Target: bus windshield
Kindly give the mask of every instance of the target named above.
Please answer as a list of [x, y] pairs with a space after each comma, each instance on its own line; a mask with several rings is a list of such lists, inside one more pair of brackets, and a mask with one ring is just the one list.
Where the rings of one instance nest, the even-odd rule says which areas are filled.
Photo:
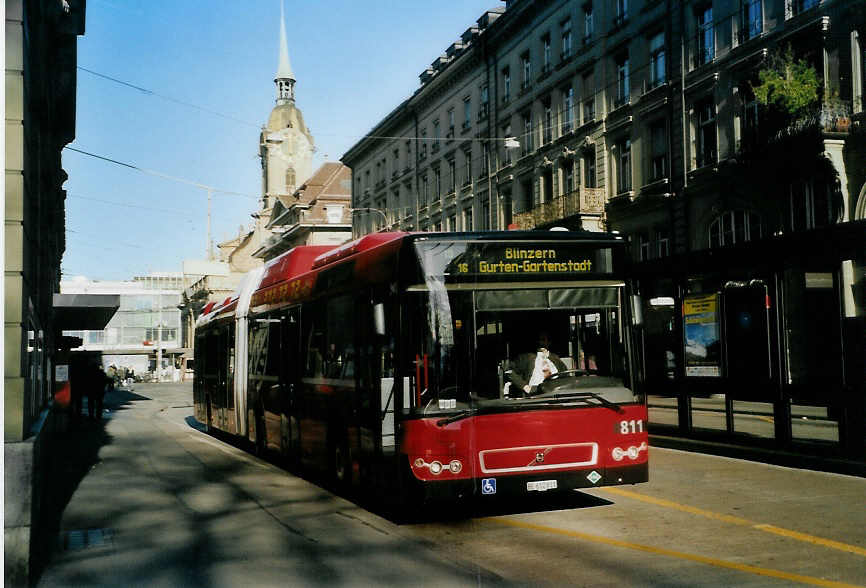
[[[492, 409], [591, 400], [593, 404], [612, 405], [636, 402], [623, 319], [624, 283], [604, 274], [605, 249], [553, 247], [538, 246], [539, 256], [547, 255], [548, 263], [564, 264], [519, 280], [486, 280], [474, 271], [499, 262], [489, 256], [467, 254], [471, 247], [438, 243], [435, 257], [424, 259], [425, 250], [419, 247], [425, 272], [424, 283], [408, 287], [409, 346], [406, 350], [415, 365], [416, 382], [413, 406], [416, 413], [447, 415], [470, 409]], [[568, 268], [589, 260], [593, 264], [592, 276], [570, 275]], [[500, 242], [487, 247], [486, 253], [498, 246], [498, 254], [507, 250]], [[529, 249], [510, 246], [509, 257]]]

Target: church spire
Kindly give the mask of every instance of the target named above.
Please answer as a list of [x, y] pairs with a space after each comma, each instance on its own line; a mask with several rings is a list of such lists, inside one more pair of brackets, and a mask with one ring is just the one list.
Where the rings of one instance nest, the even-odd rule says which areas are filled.
[[295, 80], [288, 54], [288, 48], [284, 17], [283, 4], [282, 0], [280, 1], [280, 50], [278, 70], [276, 76], [275, 81], [277, 88], [277, 104], [281, 104], [294, 101], [294, 88]]

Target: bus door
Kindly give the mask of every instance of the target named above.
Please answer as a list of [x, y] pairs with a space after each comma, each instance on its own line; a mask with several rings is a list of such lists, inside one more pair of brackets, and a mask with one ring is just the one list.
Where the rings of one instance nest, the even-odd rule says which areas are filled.
[[301, 336], [301, 325], [300, 306], [288, 309], [281, 318], [282, 334], [281, 376], [283, 404], [281, 414], [281, 453], [290, 457], [292, 462], [297, 462], [300, 455], [300, 431], [298, 419], [301, 365], [299, 359], [301, 352], [300, 346]]
[[382, 301], [382, 297], [374, 296], [372, 300], [367, 296], [365, 305], [359, 305], [363, 312], [358, 313], [360, 323], [358, 327], [360, 352], [358, 383], [359, 397], [359, 455], [362, 467], [380, 462], [380, 456], [393, 456], [396, 448], [395, 417], [403, 390], [408, 390], [408, 382], [399, 382], [395, 376], [395, 353], [394, 304]]
[[236, 411], [234, 393], [235, 357], [236, 352], [235, 347], [234, 324], [229, 324], [223, 332], [222, 339], [226, 353], [221, 359], [223, 363], [222, 369], [224, 374], [222, 388], [224, 390], [225, 404], [225, 421], [224, 426], [226, 431], [233, 434], [238, 434], [235, 412]]

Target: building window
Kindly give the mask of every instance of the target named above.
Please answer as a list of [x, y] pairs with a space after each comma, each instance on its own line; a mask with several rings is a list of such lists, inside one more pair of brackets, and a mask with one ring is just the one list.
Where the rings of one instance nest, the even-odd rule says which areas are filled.
[[502, 70], [503, 90], [503, 103], [507, 103], [510, 99], [511, 85], [510, 67], [506, 67]]
[[650, 88], [658, 87], [666, 82], [665, 57], [664, 32], [660, 32], [650, 39]]
[[463, 103], [464, 119], [462, 127], [464, 131], [471, 127], [471, 100], [469, 97], [465, 97]]
[[711, 62], [714, 58], [714, 51], [715, 47], [714, 40], [714, 27], [713, 20], [712, 5], [706, 5], [697, 12], [697, 32], [696, 65], [703, 65]]
[[617, 176], [617, 193], [621, 194], [632, 190], [631, 151], [631, 143], [629, 138], [616, 142], [616, 151], [615, 156]]
[[551, 39], [550, 34], [545, 34], [542, 38], [542, 44], [543, 64], [542, 73], [548, 73], [551, 68]]
[[[490, 174], [491, 169], [490, 148], [490, 144], [484, 144], [482, 150], [482, 164], [480, 172], [479, 172], [482, 176]], [[468, 174], [466, 178], [471, 179], [471, 161], [467, 163], [467, 170]], [[469, 153], [467, 150], [467, 157]]]
[[587, 124], [595, 119], [595, 90], [593, 82], [594, 78], [593, 73], [589, 72], [583, 76], [582, 80], [583, 98], [583, 124]]
[[571, 19], [568, 18], [561, 22], [561, 61], [567, 60], [572, 55], [572, 42]]
[[734, 128], [735, 134], [735, 147], [737, 151], [757, 149], [759, 137], [759, 105], [749, 84], [743, 84], [739, 86], [739, 94], [742, 99], [742, 107], [741, 111], [735, 114]]
[[761, 226], [760, 217], [757, 213], [745, 210], [734, 210], [725, 212], [711, 222], [709, 226], [709, 248], [718, 247], [747, 242], [761, 237]]
[[448, 130], [445, 136], [450, 139], [454, 137], [455, 125], [455, 118], [454, 109], [452, 108], [447, 111], [448, 125]]
[[786, 17], [791, 18], [819, 5], [820, 0], [786, 0]]
[[614, 107], [618, 107], [628, 103], [630, 96], [629, 65], [628, 54], [621, 54], [616, 60], [617, 89]]
[[342, 222], [343, 218], [343, 205], [329, 205], [324, 207], [325, 216], [327, 224], [338, 224]]
[[489, 90], [487, 85], [483, 85], [480, 90], [480, 93], [479, 120], [486, 118], [488, 116], [489, 108]]
[[562, 119], [561, 134], [568, 134], [572, 129], [574, 101], [574, 91], [572, 87], [569, 87], [562, 90]]
[[448, 160], [448, 171], [449, 175], [448, 180], [448, 193], [456, 193], [456, 161], [452, 158]]
[[789, 187], [789, 193], [786, 214], [786, 228], [792, 231], [801, 231], [823, 226], [833, 223], [836, 219], [836, 215], [833, 209], [830, 186], [820, 181], [810, 179], [794, 181]]
[[595, 147], [591, 146], [587, 151], [583, 157], [584, 179], [584, 185], [588, 188], [597, 188], [596, 165], [596, 158]]
[[296, 180], [295, 170], [292, 168], [288, 168], [286, 172], [286, 188], [294, 188]]
[[[464, 168], [463, 173], [464, 177], [463, 180], [464, 185], [471, 183], [472, 177], [472, 169], [471, 150], [467, 149], [463, 151]], [[485, 148], [486, 151], [486, 145]]]
[[[504, 153], [503, 162], [506, 167], [512, 163], [512, 150], [507, 148], [503, 146]], [[506, 138], [512, 136], [512, 128], [510, 123], [503, 127], [503, 131], [502, 136]]]
[[433, 201], [436, 202], [440, 200], [442, 187], [441, 178], [441, 169], [437, 167], [432, 169], [433, 175]]
[[490, 201], [489, 192], [486, 191], [482, 193], [481, 204], [481, 230], [490, 230]]
[[668, 146], [666, 124], [664, 120], [654, 123], [650, 128], [651, 142], [651, 181], [656, 181], [667, 177], [668, 171]]
[[434, 153], [438, 151], [440, 147], [440, 139], [441, 139], [440, 135], [439, 120], [435, 120], [433, 123], [433, 143], [432, 150]]
[[423, 208], [427, 206], [429, 201], [430, 195], [430, 191], [428, 175], [424, 174], [421, 178], [421, 190], [419, 206]]
[[426, 128], [422, 128], [420, 135], [420, 142], [419, 147], [420, 145], [419, 159], [423, 161], [427, 155], [427, 132]]
[[741, 0], [739, 42], [741, 43], [757, 37], [762, 33], [762, 5], [761, 0]]
[[575, 191], [574, 174], [574, 166], [572, 160], [566, 160], [563, 164], [563, 194], [567, 195]]
[[523, 115], [523, 140], [521, 141], [522, 147], [522, 155], [526, 155], [534, 150], [533, 144], [532, 121], [531, 113], [529, 111]]
[[553, 124], [553, 112], [550, 98], [548, 97], [543, 104], [543, 117], [542, 140], [542, 145], [549, 144], [552, 140]]
[[716, 163], [716, 128], [715, 105], [711, 97], [696, 104], [696, 136], [694, 144], [695, 146], [695, 166], [699, 168], [708, 165]]
[[591, 41], [594, 34], [594, 25], [592, 5], [591, 2], [587, 2], [583, 7], [584, 23], [584, 27], [583, 44], [586, 45]]
[[404, 168], [408, 170], [411, 164], [411, 140], [407, 140], [405, 143], [406, 167]]
[[463, 229], [466, 231], [473, 231], [473, 215], [472, 208], [468, 208], [464, 210], [463, 217]]
[[628, 18], [628, 0], [616, 0], [616, 8], [614, 22], [614, 27], [617, 28], [623, 26], [627, 22]]
[[529, 87], [531, 83], [531, 65], [530, 54], [528, 51], [521, 55], [522, 68], [523, 76], [522, 85], [522, 89], [525, 89]]
[[670, 256], [670, 238], [668, 230], [659, 230], [656, 234], [657, 250], [657, 254], [659, 258], [667, 257]]
[[649, 237], [646, 233], [640, 233], [638, 237], [639, 261], [645, 261], [651, 259], [651, 243]]

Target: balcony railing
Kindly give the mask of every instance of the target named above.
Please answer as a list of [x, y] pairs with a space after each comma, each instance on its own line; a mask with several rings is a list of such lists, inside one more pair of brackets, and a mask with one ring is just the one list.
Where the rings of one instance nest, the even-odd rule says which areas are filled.
[[604, 188], [592, 188], [580, 187], [579, 189], [539, 205], [528, 211], [514, 214], [514, 223], [521, 229], [531, 229], [569, 217], [581, 214], [600, 214], [604, 207]]

